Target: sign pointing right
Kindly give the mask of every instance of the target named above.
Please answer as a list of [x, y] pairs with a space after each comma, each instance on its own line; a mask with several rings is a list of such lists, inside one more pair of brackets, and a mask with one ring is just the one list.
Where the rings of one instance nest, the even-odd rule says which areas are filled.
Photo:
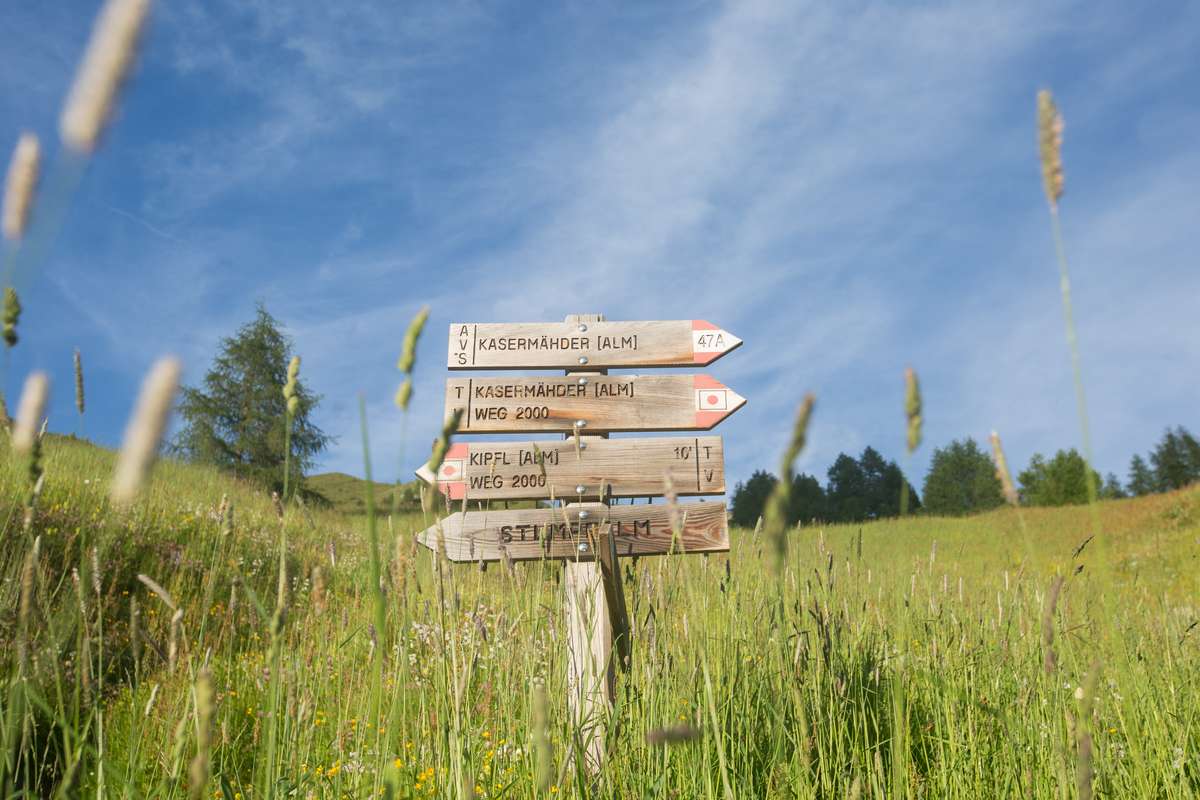
[[464, 410], [459, 432], [491, 433], [536, 432], [681, 431], [711, 429], [746, 403], [745, 398], [708, 375], [662, 375], [642, 376], [588, 375], [534, 377], [455, 379], [447, 380], [445, 414], [448, 418], [457, 408]]
[[602, 369], [628, 367], [682, 367], [709, 364], [742, 344], [742, 339], [704, 320], [670, 320], [666, 321], [602, 321], [547, 323], [454, 323], [450, 327], [447, 367], [451, 369]]

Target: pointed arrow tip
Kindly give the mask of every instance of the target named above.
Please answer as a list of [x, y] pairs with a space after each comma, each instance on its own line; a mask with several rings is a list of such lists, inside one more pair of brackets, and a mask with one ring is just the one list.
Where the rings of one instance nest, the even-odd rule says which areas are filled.
[[723, 329], [705, 320], [693, 320], [693, 356], [695, 363], [708, 364], [737, 348], [743, 343], [742, 339]]

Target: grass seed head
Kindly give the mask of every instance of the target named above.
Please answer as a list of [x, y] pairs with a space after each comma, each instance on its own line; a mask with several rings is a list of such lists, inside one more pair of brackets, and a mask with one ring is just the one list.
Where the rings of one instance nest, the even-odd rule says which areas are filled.
[[17, 455], [28, 456], [32, 454], [45, 411], [49, 388], [49, 380], [45, 373], [35, 372], [27, 379], [22, 393], [12, 437], [13, 450]]
[[436, 475], [444, 460], [449, 447], [451, 437], [457, 432], [464, 412], [462, 408], [458, 408], [447, 418], [440, 436], [434, 443], [429, 464], [430, 471]]
[[174, 612], [179, 610], [179, 607], [169, 592], [153, 579], [146, 575], [139, 573], [136, 578], [155, 594]]
[[1062, 138], [1064, 125], [1050, 90], [1040, 90], [1037, 96], [1038, 136], [1039, 150], [1045, 193], [1051, 208], [1056, 210], [1064, 189], [1064, 175], [1061, 157]]
[[922, 400], [917, 376], [914, 370], [910, 367], [905, 370], [905, 412], [907, 420], [907, 447], [909, 454], [913, 453], [921, 443], [923, 419], [922, 414]]
[[142, 487], [156, 458], [178, 388], [181, 369], [180, 360], [168, 356], [155, 364], [144, 381], [135, 410], [127, 427], [123, 445], [118, 457], [110, 493], [111, 500], [118, 506], [128, 506], [135, 498]]
[[294, 417], [299, 409], [299, 401], [297, 388], [298, 384], [298, 377], [301, 361], [298, 355], [292, 357], [289, 363], [287, 374], [287, 380], [282, 390], [283, 396], [286, 402], [287, 414]]
[[79, 414], [83, 416], [85, 409], [85, 398], [81, 354], [77, 347], [74, 351], [74, 367], [76, 406]]
[[413, 389], [412, 381], [411, 377], [406, 377], [396, 393], [394, 399], [396, 406], [403, 411], [406, 411], [410, 403]]
[[4, 238], [14, 241], [20, 240], [26, 231], [40, 170], [41, 151], [38, 138], [32, 133], [26, 132], [21, 134], [14, 149], [7, 175], [3, 205], [2, 230]]
[[1001, 484], [1003, 496], [1009, 504], [1015, 506], [1019, 504], [1019, 497], [1010, 473], [1000, 438], [997, 432], [993, 430], [990, 435], [996, 469], [996, 475]]
[[107, 0], [97, 19], [60, 117], [60, 135], [65, 145], [77, 152], [89, 154], [94, 151], [110, 114], [120, 88], [131, 66], [150, 5], [150, 0]]
[[3, 337], [7, 347], [14, 347], [18, 342], [18, 336], [16, 330], [22, 309], [17, 292], [13, 287], [9, 286], [4, 289], [3, 312]]
[[429, 315], [429, 307], [425, 306], [420, 309], [411, 322], [405, 334], [402, 349], [402, 353], [398, 362], [398, 368], [407, 375], [411, 374], [415, 364], [416, 348], [420, 337]]

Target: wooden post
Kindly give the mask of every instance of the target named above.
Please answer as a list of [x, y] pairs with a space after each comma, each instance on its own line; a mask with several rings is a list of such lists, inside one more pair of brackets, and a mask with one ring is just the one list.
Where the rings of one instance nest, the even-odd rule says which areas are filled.
[[[582, 740], [586, 772], [597, 773], [604, 762], [605, 734], [607, 719], [615, 697], [616, 665], [612, 656], [614, 633], [618, 638], [622, 667], [628, 667], [629, 627], [615, 551], [610, 536], [599, 536], [596, 546], [595, 558], [587, 562], [567, 560], [564, 565], [564, 599], [568, 628], [568, 702], [572, 720]], [[565, 322], [585, 327], [589, 323], [603, 321], [601, 314], [568, 315]], [[607, 372], [594, 370], [569, 370], [566, 374], [584, 377]], [[578, 435], [592, 437], [608, 435], [589, 433], [582, 427]]]

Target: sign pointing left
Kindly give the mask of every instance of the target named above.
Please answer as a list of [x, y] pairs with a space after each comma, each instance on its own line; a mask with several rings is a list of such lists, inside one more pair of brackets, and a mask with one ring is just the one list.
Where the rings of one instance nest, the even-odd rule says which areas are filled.
[[562, 558], [585, 561], [594, 560], [598, 548], [607, 546], [602, 537], [613, 536], [619, 556], [659, 555], [671, 553], [721, 552], [729, 549], [726, 505], [717, 501], [675, 504], [607, 506], [593, 503], [572, 505], [568, 508], [551, 508], [493, 511], [471, 511], [454, 513], [417, 535], [418, 542], [454, 561], [499, 561], [507, 554], [511, 560], [535, 560], [545, 558]]
[[589, 436], [585, 441], [457, 442], [450, 446], [436, 477], [426, 464], [416, 474], [453, 500], [578, 499], [658, 496], [673, 490], [678, 495], [722, 494], [726, 491], [722, 437], [710, 436], [611, 439]]

